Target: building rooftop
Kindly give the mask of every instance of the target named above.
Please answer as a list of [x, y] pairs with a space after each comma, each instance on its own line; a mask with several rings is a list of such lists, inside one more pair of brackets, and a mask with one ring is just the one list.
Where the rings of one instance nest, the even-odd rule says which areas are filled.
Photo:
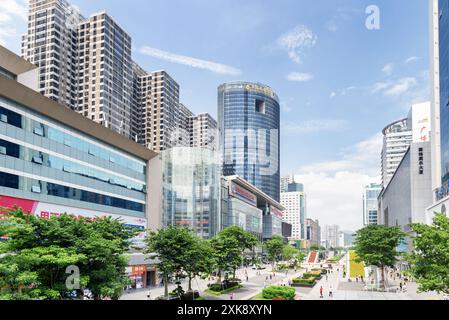
[[286, 210], [286, 208], [278, 202], [256, 187], [250, 183], [239, 176], [237, 175], [233, 175], [235, 176], [225, 176], [224, 178], [237, 184], [245, 188], [250, 191], [259, 199], [263, 199], [265, 200], [278, 209], [282, 211]]

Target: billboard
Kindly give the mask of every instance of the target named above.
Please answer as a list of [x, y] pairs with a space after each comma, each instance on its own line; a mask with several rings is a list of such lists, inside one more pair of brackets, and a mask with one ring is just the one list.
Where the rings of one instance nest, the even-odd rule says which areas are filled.
[[143, 218], [121, 215], [119, 215], [92, 210], [66, 206], [31, 200], [0, 195], [0, 207], [11, 208], [16, 206], [20, 208], [25, 212], [32, 214], [41, 218], [49, 218], [53, 216], [58, 216], [64, 214], [72, 215], [76, 217], [82, 217], [95, 219], [101, 217], [111, 217], [114, 219], [119, 219], [127, 226], [133, 227], [143, 230], [137, 236], [131, 239], [134, 246], [144, 246], [145, 230], [147, 227], [147, 219]]
[[253, 194], [242, 187], [233, 182], [232, 181], [231, 186], [230, 194], [235, 197], [240, 199], [254, 206], [257, 206], [257, 197]]

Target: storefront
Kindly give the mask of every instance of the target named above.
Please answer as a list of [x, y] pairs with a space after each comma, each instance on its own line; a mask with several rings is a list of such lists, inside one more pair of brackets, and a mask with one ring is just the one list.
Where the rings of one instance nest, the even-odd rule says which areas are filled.
[[126, 269], [126, 273], [131, 281], [131, 288], [136, 289], [151, 288], [159, 285], [159, 280], [157, 274], [157, 266], [156, 268], [157, 260], [149, 258], [149, 255], [138, 253], [133, 253], [129, 255], [129, 265]]

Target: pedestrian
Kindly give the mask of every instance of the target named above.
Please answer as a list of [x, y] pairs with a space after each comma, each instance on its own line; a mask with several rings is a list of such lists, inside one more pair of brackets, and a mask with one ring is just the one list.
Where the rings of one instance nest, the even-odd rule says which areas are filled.
[[326, 275], [326, 281], [328, 281], [328, 275]]
[[360, 278], [361, 276], [361, 282], [364, 282], [363, 277], [361, 274]]
[[268, 276], [266, 276], [266, 281], [268, 281]]
[[407, 291], [407, 287], [406, 283], [404, 283], [403, 288], [403, 292], [406, 292]]
[[234, 300], [234, 292], [230, 292], [230, 300]]
[[321, 285], [320, 290], [320, 298], [323, 298], [323, 288]]
[[358, 282], [358, 276], [356, 276], [356, 282]]
[[246, 282], [248, 282], [249, 278], [248, 279], [248, 275], [246, 275]]
[[332, 285], [330, 285], [329, 290], [329, 297], [333, 297], [333, 294], [332, 289], [333, 291]]
[[401, 293], [403, 289], [403, 285], [402, 282], [400, 282], [399, 286], [400, 288]]
[[147, 295], [147, 299], [150, 300], [151, 300], [151, 291], [148, 291]]
[[271, 280], [272, 280], [272, 276], [271, 273], [269, 277], [270, 279]]

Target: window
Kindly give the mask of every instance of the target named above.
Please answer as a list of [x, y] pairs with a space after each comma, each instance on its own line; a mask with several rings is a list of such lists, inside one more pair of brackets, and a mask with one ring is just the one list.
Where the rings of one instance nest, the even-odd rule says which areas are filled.
[[33, 131], [35, 135], [36, 134], [40, 136], [44, 136], [44, 131], [42, 127], [34, 127]]
[[40, 184], [38, 185], [34, 185], [31, 187], [31, 191], [34, 193], [41, 193], [41, 188]]
[[43, 165], [41, 164], [43, 164], [43, 160], [41, 156], [33, 156], [32, 161], [34, 163]]
[[262, 100], [256, 99], [255, 102], [255, 111], [260, 113], [265, 114], [265, 102]]

